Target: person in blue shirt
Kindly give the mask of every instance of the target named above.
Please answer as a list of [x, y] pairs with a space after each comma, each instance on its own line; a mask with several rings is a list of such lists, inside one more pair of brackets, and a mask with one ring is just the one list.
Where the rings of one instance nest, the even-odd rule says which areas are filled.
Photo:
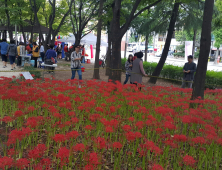
[[2, 39], [3, 42], [0, 43], [1, 55], [3, 63], [3, 68], [6, 68], [7, 66], [7, 57], [8, 43], [7, 44], [6, 39]]
[[45, 55], [47, 60], [48, 59], [54, 58], [55, 59], [55, 63], [57, 63], [56, 58], [57, 55], [55, 50], [53, 50], [54, 46], [53, 43], [51, 46], [50, 44], [50, 49], [48, 49]]

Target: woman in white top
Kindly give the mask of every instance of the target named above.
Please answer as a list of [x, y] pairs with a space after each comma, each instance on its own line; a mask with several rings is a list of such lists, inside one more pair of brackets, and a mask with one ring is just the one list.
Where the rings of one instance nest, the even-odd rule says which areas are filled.
[[40, 55], [42, 59], [43, 63], [45, 60], [45, 53], [43, 43], [41, 43], [40, 51]]

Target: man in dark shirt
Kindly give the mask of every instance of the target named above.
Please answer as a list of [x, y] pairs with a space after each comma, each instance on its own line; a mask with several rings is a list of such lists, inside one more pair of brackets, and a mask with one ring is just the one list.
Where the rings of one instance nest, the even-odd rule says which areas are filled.
[[185, 64], [183, 68], [184, 75], [183, 77], [182, 88], [185, 88], [186, 86], [186, 84], [188, 84], [188, 88], [192, 88], [192, 86], [194, 78], [194, 74], [196, 71], [196, 65], [193, 61], [193, 56], [191, 55], [189, 56], [188, 57], [188, 62], [186, 63]]

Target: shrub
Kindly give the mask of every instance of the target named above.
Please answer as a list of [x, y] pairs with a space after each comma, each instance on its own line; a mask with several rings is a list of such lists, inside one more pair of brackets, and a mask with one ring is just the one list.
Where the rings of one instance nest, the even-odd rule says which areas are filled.
[[[176, 82], [180, 83], [183, 78], [183, 71], [182, 73], [183, 67], [166, 64], [165, 64], [161, 72], [160, 77], [166, 79], [167, 81]], [[207, 88], [214, 89], [222, 86], [222, 72], [212, 71], [207, 71], [206, 77], [206, 81], [205, 88]], [[157, 65], [157, 63], [151, 62], [144, 62], [143, 64], [146, 74], [151, 75], [155, 69]], [[122, 69], [125, 70], [125, 59], [122, 59]]]

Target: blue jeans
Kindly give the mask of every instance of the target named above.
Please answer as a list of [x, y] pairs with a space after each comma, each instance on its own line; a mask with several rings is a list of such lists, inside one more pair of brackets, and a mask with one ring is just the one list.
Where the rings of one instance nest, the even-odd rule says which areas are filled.
[[72, 75], [71, 79], [72, 81], [75, 77], [76, 71], [77, 71], [79, 78], [79, 80], [82, 80], [82, 73], [81, 68], [76, 69], [72, 68], [71, 71], [72, 69]]
[[130, 76], [129, 74], [126, 74], [126, 78], [124, 82], [125, 85], [128, 81]]
[[85, 63], [85, 58], [84, 56], [81, 62], [81, 63]]

